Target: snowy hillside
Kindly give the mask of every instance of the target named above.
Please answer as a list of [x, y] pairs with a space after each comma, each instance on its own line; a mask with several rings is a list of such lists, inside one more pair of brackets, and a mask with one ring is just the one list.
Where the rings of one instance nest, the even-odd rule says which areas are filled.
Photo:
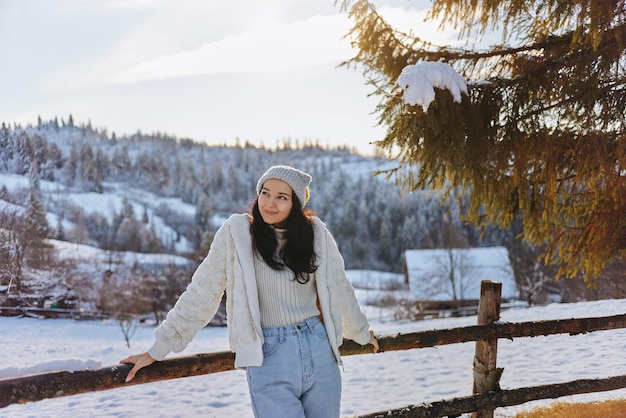
[[437, 231], [442, 227], [444, 211], [449, 215], [460, 235], [466, 235], [470, 245], [502, 244], [502, 234], [479, 240], [476, 232], [461, 222], [456, 211], [441, 207], [438, 197], [422, 193], [404, 194], [391, 178], [373, 173], [391, 169], [396, 165], [384, 158], [361, 156], [344, 148], [324, 148], [310, 141], [303, 143], [287, 139], [275, 150], [255, 147], [247, 144], [238, 147], [212, 146], [157, 134], [147, 135], [139, 133], [126, 138], [118, 138], [103, 131], [54, 120], [33, 126], [8, 128], [4, 123], [0, 128], [0, 211], [28, 210], [30, 203], [44, 206], [48, 223], [46, 230], [54, 238], [116, 251], [124, 251], [187, 254], [195, 252], [228, 214], [245, 211], [255, 197], [255, 185], [260, 174], [273, 164], [291, 164], [313, 175], [310, 200], [307, 206], [325, 221], [339, 242], [349, 267], [399, 272], [401, 268], [401, 254], [405, 248], [416, 248], [423, 244], [438, 246], [444, 244]]
[[[156, 233], [166, 245], [175, 252], [183, 253], [193, 251], [192, 247], [189, 241], [184, 237], [177, 238], [177, 232], [155, 213], [155, 209], [161, 206], [173, 207], [176, 211], [188, 217], [194, 217], [196, 209], [193, 205], [185, 203], [181, 199], [164, 197], [139, 189], [135, 189], [116, 183], [105, 183], [104, 192], [80, 191], [71, 189], [57, 183], [44, 180], [40, 182], [41, 190], [49, 205], [74, 205], [81, 208], [88, 214], [96, 213], [112, 221], [116, 213], [120, 213], [126, 204], [130, 205], [135, 214], [146, 214], [152, 227], [156, 229]], [[29, 177], [12, 174], [0, 173], [0, 185], [4, 185], [11, 192], [25, 189], [29, 189]], [[76, 219], [61, 218], [52, 212], [48, 212], [47, 216], [49, 224], [54, 227], [62, 222], [64, 231], [72, 231], [76, 226]], [[0, 199], [0, 205], [7, 207], [16, 207], [4, 201]]]
[[[0, 249], [0, 260], [8, 268], [0, 273], [0, 289], [11, 289], [15, 294], [74, 293], [91, 308], [102, 305], [105, 275], [120, 292], [137, 277], [158, 287], [154, 292], [162, 294], [170, 278], [189, 277], [184, 273], [163, 270], [173, 265], [192, 267], [206, 254], [214, 233], [228, 215], [247, 210], [255, 195], [255, 184], [260, 174], [273, 164], [293, 164], [312, 174], [311, 197], [307, 206], [324, 221], [335, 237], [348, 268], [401, 273], [404, 251], [413, 248], [439, 248], [452, 242], [474, 247], [506, 244], [514, 235], [506, 231], [489, 231], [483, 236], [474, 228], [463, 223], [453, 201], [446, 203], [426, 192], [403, 193], [393, 180], [373, 173], [393, 168], [395, 164], [383, 158], [361, 156], [342, 148], [328, 149], [311, 142], [300, 144], [287, 139], [278, 149], [257, 148], [248, 144], [239, 147], [211, 146], [158, 134], [146, 135], [139, 133], [123, 139], [71, 121], [55, 121], [38, 121], [37, 126], [0, 126], [0, 232], [5, 233], [6, 243]], [[76, 258], [68, 248], [80, 249], [80, 259]], [[144, 313], [151, 308], [147, 306], [140, 309]]]

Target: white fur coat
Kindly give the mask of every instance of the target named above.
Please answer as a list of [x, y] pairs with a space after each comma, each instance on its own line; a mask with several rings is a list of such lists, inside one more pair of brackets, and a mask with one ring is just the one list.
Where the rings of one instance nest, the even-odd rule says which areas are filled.
[[[208, 254], [193, 275], [191, 282], [167, 316], [165, 321], [155, 330], [155, 341], [148, 353], [157, 360], [162, 360], [170, 352], [180, 352], [186, 347], [200, 329], [206, 326], [216, 312], [225, 290], [227, 295], [227, 320], [230, 347], [235, 354], [235, 367], [260, 366], [263, 361], [262, 345], [263, 341], [250, 230], [250, 217], [244, 213], [231, 216], [216, 233]], [[339, 349], [344, 337], [364, 345], [370, 341], [369, 324], [358, 303], [352, 286], [345, 273], [344, 261], [331, 234], [321, 220], [314, 218], [314, 249], [317, 256], [316, 286], [322, 314], [330, 343], [337, 360], [341, 364]]]

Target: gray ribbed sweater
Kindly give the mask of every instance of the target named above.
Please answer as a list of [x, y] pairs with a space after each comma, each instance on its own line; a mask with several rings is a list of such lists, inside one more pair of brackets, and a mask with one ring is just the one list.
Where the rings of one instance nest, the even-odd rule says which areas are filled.
[[[259, 301], [261, 324], [262, 328], [273, 327], [278, 327], [296, 324], [309, 318], [320, 314], [317, 304], [317, 296], [314, 273], [306, 284], [302, 284], [295, 280], [295, 275], [293, 271], [287, 268], [283, 270], [274, 270], [265, 263], [261, 256], [257, 252], [254, 262]], [[276, 236], [278, 241], [277, 254], [286, 242], [286, 229], [275, 229]]]

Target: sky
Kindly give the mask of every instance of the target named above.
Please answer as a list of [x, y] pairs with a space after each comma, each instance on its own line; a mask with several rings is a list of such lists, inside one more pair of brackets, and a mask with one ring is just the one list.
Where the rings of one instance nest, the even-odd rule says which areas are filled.
[[[472, 365], [475, 348], [474, 342], [428, 348], [348, 356], [344, 357], [341, 417], [352, 417], [415, 404], [472, 395]], [[130, 386], [117, 389], [13, 405], [0, 409], [0, 415], [11, 418], [72, 416], [76, 418], [187, 417], [252, 418], [245, 373], [237, 370], [222, 373]], [[47, 372], [95, 369], [113, 366], [128, 355], [148, 349], [152, 340], [153, 326], [146, 324], [139, 327], [131, 339], [131, 349], [127, 348], [118, 325], [113, 321], [79, 321], [60, 319], [41, 320], [33, 318], [0, 317], [0, 380]], [[575, 335], [557, 335], [499, 340], [497, 366], [504, 368], [500, 384], [503, 390], [567, 382], [580, 379], [606, 378], [626, 374], [626, 363], [622, 361], [626, 343], [626, 330], [619, 329]], [[596, 317], [624, 314], [626, 300], [595, 301], [502, 310], [500, 320], [511, 322]], [[376, 297], [376, 290], [361, 290], [356, 293], [376, 334], [392, 334], [477, 325], [477, 316], [434, 319], [415, 322], [392, 321], [392, 311], [367, 305], [368, 298]], [[548, 405], [554, 402], [584, 402], [626, 398], [626, 389], [535, 401], [512, 407], [496, 409], [495, 418], [511, 418], [521, 411]], [[227, 329], [223, 326], [202, 329], [186, 350], [179, 355], [228, 350]], [[358, 285], [364, 272], [348, 271], [349, 277]], [[366, 272], [371, 284], [373, 272]]]
[[[379, 126], [375, 108], [379, 98], [367, 96], [372, 92], [360, 70], [337, 66], [355, 55], [347, 39], [342, 39], [351, 28], [351, 21], [333, 0], [234, 0], [222, 1], [188, 0], [0, 0], [0, 93], [0, 123], [36, 124], [39, 115], [45, 120], [72, 116], [76, 123], [90, 123], [95, 127], [121, 136], [139, 132], [148, 133], [159, 132], [214, 144], [245, 142], [272, 147], [286, 139], [319, 141], [323, 145], [348, 145], [368, 154], [375, 148], [370, 143], [383, 138], [386, 128]], [[373, 2], [381, 14], [396, 27], [435, 43], [450, 44], [458, 40], [452, 31], [439, 31], [437, 22], [423, 21], [431, 1], [379, 0]]]

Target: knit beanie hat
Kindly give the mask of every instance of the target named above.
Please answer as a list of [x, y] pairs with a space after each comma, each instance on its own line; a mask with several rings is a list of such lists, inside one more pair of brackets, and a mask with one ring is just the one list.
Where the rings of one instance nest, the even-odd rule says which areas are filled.
[[260, 195], [264, 182], [270, 179], [276, 179], [284, 181], [291, 187], [298, 199], [302, 207], [305, 207], [309, 197], [309, 191], [308, 186], [312, 180], [312, 177], [308, 174], [293, 167], [284, 165], [277, 165], [269, 168], [260, 178], [257, 183], [257, 195]]

